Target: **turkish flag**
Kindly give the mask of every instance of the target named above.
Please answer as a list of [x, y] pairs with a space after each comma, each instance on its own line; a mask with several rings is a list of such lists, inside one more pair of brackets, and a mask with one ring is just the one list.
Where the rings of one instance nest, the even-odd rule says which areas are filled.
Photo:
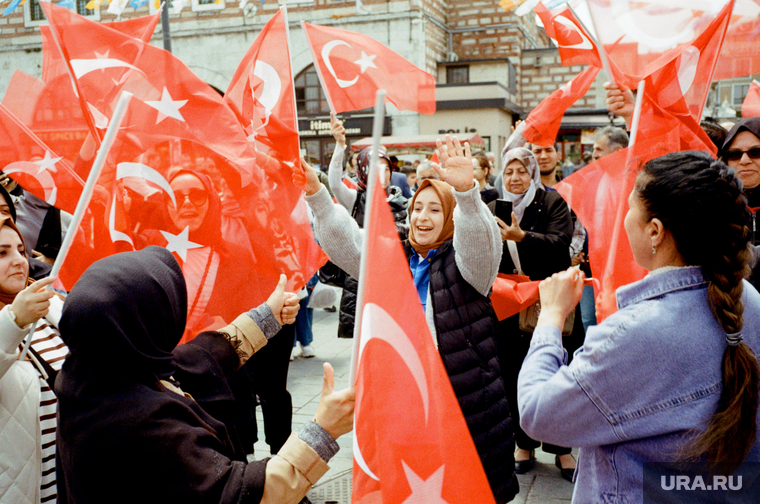
[[589, 34], [585, 30], [570, 8], [565, 5], [549, 11], [540, 1], [533, 10], [541, 20], [548, 36], [556, 41], [558, 49], [563, 65], [568, 66], [582, 64], [591, 65], [601, 68], [602, 64], [596, 45]]
[[561, 120], [566, 110], [587, 93], [599, 72], [599, 68], [591, 66], [585, 70], [547, 97], [531, 111], [525, 121], [525, 127], [523, 135], [530, 143], [542, 146], [554, 145], [560, 126]]
[[645, 93], [662, 108], [675, 116], [691, 115], [697, 123], [701, 120], [702, 111], [708, 95], [712, 78], [730, 20], [733, 2], [729, 2], [696, 39], [669, 52], [645, 69], [646, 79]]
[[18, 182], [23, 188], [49, 204], [71, 213], [75, 210], [84, 185], [83, 181], [75, 174], [70, 165], [63, 157], [58, 156], [7, 108], [0, 104], [0, 170]]
[[743, 118], [755, 117], [760, 116], [760, 85], [757, 81], [753, 81], [750, 85], [750, 87], [744, 100], [742, 105], [741, 112]]
[[447, 503], [451, 504], [494, 503], [492, 493], [465, 421], [427, 324], [382, 188], [376, 183], [364, 238], [370, 240], [363, 283], [365, 288], [360, 294], [361, 329], [357, 365], [357, 390], [354, 430], [353, 503]]
[[531, 305], [539, 299], [538, 281], [531, 281], [528, 276], [518, 275], [509, 275], [500, 273], [495, 280], [492, 290], [491, 299], [494, 310], [497, 316], [498, 320], [503, 320], [518, 313]]
[[360, 110], [374, 105], [377, 90], [384, 89], [386, 93], [386, 102], [390, 102], [400, 110], [409, 110], [432, 115], [436, 109], [435, 94], [435, 77], [421, 69], [379, 42], [364, 34], [302, 22], [324, 90], [335, 113]]
[[647, 161], [671, 152], [683, 150], [682, 132], [677, 124], [658, 136], [642, 135], [635, 145], [603, 157], [571, 175], [556, 185], [556, 189], [568, 203], [588, 231], [590, 267], [600, 282], [600, 287], [597, 291], [597, 317], [600, 322], [617, 310], [615, 292], [618, 287], [637, 281], [646, 275], [646, 271], [636, 263], [629, 245], [623, 224], [628, 208], [628, 197], [633, 188], [636, 177]]
[[[267, 295], [275, 287], [281, 273], [288, 275], [288, 290], [299, 290], [327, 258], [314, 243], [303, 198], [290, 204], [280, 197], [284, 188], [292, 188], [292, 172], [277, 179], [263, 169], [259, 159], [269, 158], [264, 154], [257, 155], [237, 117], [220, 95], [168, 52], [48, 3], [42, 5], [60, 37], [76, 74], [81, 94], [110, 121], [117, 92], [128, 91], [134, 95], [108, 157], [81, 233], [60, 274], [68, 288], [93, 261], [112, 253], [157, 244], [173, 251], [183, 267], [189, 290], [189, 327], [201, 329], [217, 316], [229, 322], [231, 317], [266, 300]], [[188, 200], [185, 190], [172, 187], [173, 175], [180, 169], [199, 174], [196, 178], [204, 181], [205, 200], [210, 206], [200, 230], [188, 230], [171, 211]]]
[[224, 100], [234, 112], [256, 150], [257, 160], [264, 171], [271, 199], [278, 202], [278, 210], [292, 214], [291, 227], [300, 226], [300, 231], [291, 233], [295, 238], [296, 255], [306, 271], [315, 271], [327, 261], [327, 257], [313, 238], [312, 228], [307, 216], [303, 190], [293, 184], [293, 169], [300, 166], [300, 143], [298, 131], [298, 124], [288, 41], [288, 30], [284, 8], [280, 8], [259, 33], [239, 65], [225, 94]]
[[760, 52], [757, 45], [760, 41], [760, 4], [755, 0], [736, 0], [718, 64], [713, 77], [714, 81], [738, 77], [743, 77], [760, 73]]

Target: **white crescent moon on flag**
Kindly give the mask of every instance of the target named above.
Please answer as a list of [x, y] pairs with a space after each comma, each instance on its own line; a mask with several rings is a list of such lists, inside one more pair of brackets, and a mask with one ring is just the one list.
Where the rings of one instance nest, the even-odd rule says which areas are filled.
[[564, 25], [568, 28], [579, 34], [582, 38], [582, 42], [580, 43], [568, 46], [560, 46], [566, 49], [581, 49], [588, 50], [593, 49], [593, 45], [584, 32], [571, 20], [563, 16], [558, 16], [554, 19], [558, 22]]
[[253, 74], [261, 79], [263, 83], [261, 94], [257, 98], [262, 105], [266, 108], [267, 114], [267, 122], [273, 109], [278, 103], [282, 89], [282, 83], [278, 73], [271, 65], [261, 60], [257, 60], [253, 72]]
[[24, 173], [36, 179], [40, 184], [44, 192], [46, 202], [51, 205], [55, 205], [57, 197], [57, 187], [53, 178], [48, 170], [40, 170], [40, 165], [30, 161], [18, 161], [9, 164], [1, 170], [6, 174], [19, 173]]
[[130, 236], [122, 232], [115, 229], [115, 217], [116, 199], [116, 195], [114, 194], [109, 215], [109, 220], [108, 225], [110, 237], [113, 242], [119, 241], [123, 241], [128, 242], [130, 245], [135, 246]]
[[[176, 207], [176, 200], [174, 192], [169, 183], [158, 171], [144, 164], [140, 163], [122, 162], [117, 165], [116, 181], [128, 177], [135, 177], [143, 179], [156, 185], [162, 189], [167, 193]], [[143, 193], [138, 188], [137, 191]]]
[[[415, 381], [420, 393], [427, 423], [429, 412], [429, 391], [424, 369], [421, 361], [417, 352], [403, 328], [381, 307], [372, 303], [367, 303], [364, 308], [362, 320], [361, 337], [358, 353], [357, 361], [361, 367], [363, 352], [368, 342], [373, 339], [380, 339], [389, 344], [398, 354], [407, 366]], [[354, 457], [362, 470], [369, 476], [379, 482], [378, 477], [370, 470], [362, 456], [356, 433], [354, 437]]]
[[329, 42], [323, 46], [321, 53], [322, 58], [328, 70], [341, 88], [349, 87], [355, 84], [358, 80], [358, 74], [353, 80], [349, 81], [339, 79], [336, 74], [329, 57], [331, 52], [336, 46], [341, 45], [352, 47], [350, 44], [342, 40], [337, 39]]
[[130, 64], [118, 59], [110, 58], [98, 58], [94, 59], [75, 59], [71, 60], [71, 65], [76, 78], [80, 78], [88, 73], [98, 70], [103, 70], [109, 68], [116, 68], [120, 67], [138, 71], [143, 73], [140, 69]]
[[700, 55], [700, 51], [695, 46], [691, 45], [684, 49], [680, 57], [678, 73], [678, 81], [683, 95], [686, 94], [692, 85], [696, 76]]
[[[678, 44], [690, 41], [694, 38], [694, 27], [690, 24], [674, 35], [662, 37], [654, 36], [646, 32], [639, 27], [639, 23], [646, 21], [645, 19], [640, 19], [641, 13], [638, 19], [634, 12], [622, 13], [616, 20], [617, 24], [624, 33], [640, 44], [657, 51], [663, 51], [677, 46]], [[678, 19], [673, 20], [674, 25], [678, 24]], [[639, 53], [642, 53], [642, 48], [639, 48]], [[646, 19], [648, 15], [643, 15]]]

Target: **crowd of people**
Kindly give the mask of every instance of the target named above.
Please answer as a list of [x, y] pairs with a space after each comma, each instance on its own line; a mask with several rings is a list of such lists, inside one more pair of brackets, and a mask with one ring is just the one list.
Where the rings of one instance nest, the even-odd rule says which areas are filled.
[[[718, 159], [699, 151], [673, 152], [646, 162], [630, 194], [624, 228], [635, 260], [649, 274], [617, 290], [617, 312], [597, 322], [593, 288], [583, 282], [594, 274], [589, 259], [589, 232], [555, 187], [564, 169], [558, 144], [508, 146], [498, 160], [448, 136], [437, 143], [438, 161], [422, 160], [406, 166], [382, 147], [376, 154], [371, 147], [347, 155], [346, 130], [334, 114], [330, 119], [336, 144], [326, 175], [302, 160], [294, 175], [306, 179], [305, 192], [316, 240], [342, 275], [338, 337], [353, 338], [371, 158], [379, 157], [381, 182], [423, 311], [497, 504], [509, 502], [520, 492], [517, 476], [535, 469], [537, 448], [553, 455], [561, 477], [575, 484], [573, 502], [643, 502], [645, 463], [697, 462], [700, 470], [747, 473], [745, 462], [760, 462], [759, 414], [760, 274], [756, 213], [760, 206], [760, 117], [741, 119], [728, 130], [710, 121], [702, 125], [718, 150]], [[138, 218], [124, 191], [139, 251], [119, 253], [93, 263], [68, 293], [51, 290], [50, 266], [66, 230], [65, 215], [0, 177], [0, 427], [2, 472], [0, 502], [229, 502], [298, 503], [325, 472], [339, 447], [335, 440], [352, 429], [355, 389], [335, 390], [332, 366], [325, 363], [322, 394], [313, 419], [294, 433], [286, 370], [300, 343], [302, 357], [314, 357], [309, 296], [320, 276], [311, 277], [301, 295], [286, 291], [284, 274], [265, 302], [253, 308], [238, 301], [256, 296], [253, 250], [227, 237], [246, 230], [245, 216], [230, 210], [214, 168], [195, 163], [167, 171], [171, 194], [156, 195]], [[492, 286], [499, 273], [540, 281], [540, 302], [500, 321], [491, 302]], [[628, 146], [627, 129], [608, 126], [597, 131], [589, 164]], [[248, 462], [256, 436], [255, 407], [261, 403], [271, 458]], [[631, 92], [607, 85], [607, 106], [630, 126]], [[170, 250], [150, 244], [182, 235], [194, 245], [183, 252], [181, 264]], [[23, 341], [33, 325], [28, 351]]]

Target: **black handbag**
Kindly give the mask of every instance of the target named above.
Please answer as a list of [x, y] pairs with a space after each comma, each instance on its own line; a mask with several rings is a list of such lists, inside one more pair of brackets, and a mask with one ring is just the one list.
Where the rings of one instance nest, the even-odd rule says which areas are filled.
[[343, 270], [330, 261], [329, 261], [318, 270], [318, 278], [320, 282], [343, 289], [347, 275]]

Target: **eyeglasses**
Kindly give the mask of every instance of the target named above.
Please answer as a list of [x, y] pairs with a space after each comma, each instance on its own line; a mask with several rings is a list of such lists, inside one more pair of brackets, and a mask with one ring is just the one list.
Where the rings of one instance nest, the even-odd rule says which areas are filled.
[[726, 151], [724, 155], [725, 160], [730, 161], [739, 161], [743, 156], [746, 153], [750, 159], [755, 160], [760, 159], [760, 147], [753, 147], [747, 150], [741, 150], [735, 149]]
[[199, 189], [191, 189], [187, 192], [176, 192], [174, 193], [177, 200], [177, 209], [183, 204], [186, 199], [188, 199], [192, 205], [197, 207], [201, 206], [207, 202], [208, 196], [205, 190]]

